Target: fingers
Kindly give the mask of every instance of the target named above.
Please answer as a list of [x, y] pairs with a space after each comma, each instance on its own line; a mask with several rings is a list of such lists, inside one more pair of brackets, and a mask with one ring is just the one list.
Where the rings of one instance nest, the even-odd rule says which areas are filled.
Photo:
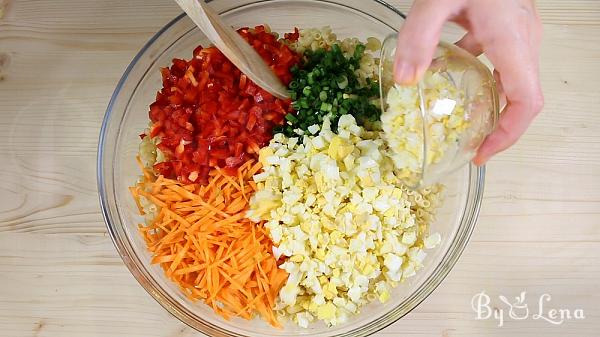
[[495, 130], [485, 140], [478, 150], [477, 154], [473, 160], [474, 164], [479, 166], [485, 164], [493, 155], [506, 149], [515, 143], [525, 131], [531, 120], [532, 119], [524, 120], [523, 117], [522, 110], [519, 106], [509, 103], [506, 107]]
[[470, 53], [475, 56], [479, 56], [483, 53], [483, 49], [482, 45], [478, 42], [474, 36], [474, 34], [469, 32], [469, 33], [465, 34], [460, 40], [455, 43], [457, 46], [464, 49]]
[[[500, 117], [496, 130], [486, 138], [473, 161], [478, 165], [482, 165], [495, 154], [513, 145], [525, 131], [543, 107], [543, 97], [539, 79], [539, 50], [541, 35], [541, 25], [534, 8], [520, 7], [516, 10], [511, 11], [512, 16], [503, 15], [502, 22], [493, 22], [497, 17], [475, 26], [487, 26], [491, 29], [481, 29], [482, 39], [488, 42], [484, 45], [486, 54], [495, 67], [495, 76], [499, 85], [500, 94], [506, 97], [506, 106]], [[504, 30], [500, 27], [512, 27]]]
[[453, 0], [447, 1], [442, 5], [439, 0], [416, 0], [413, 4], [406, 21], [399, 32], [394, 67], [394, 79], [397, 83], [404, 84], [413, 84], [421, 77], [428, 67], [431, 61], [440, 37], [441, 31], [444, 24], [449, 18], [459, 12], [461, 1]]
[[506, 149], [514, 144], [525, 132], [533, 120], [543, 108], [543, 97], [539, 82], [537, 71], [537, 62], [531, 62], [521, 58], [517, 57], [513, 59], [503, 59], [500, 63], [506, 70], [505, 66], [511, 66], [522, 71], [503, 71], [495, 72], [495, 76], [498, 79], [500, 99], [506, 101], [506, 106], [501, 114], [497, 127], [486, 139], [479, 149], [477, 154], [473, 161], [477, 165], [483, 165], [494, 155]]
[[[528, 87], [523, 87], [520, 85], [516, 85], [511, 80], [501, 81], [508, 84], [504, 86], [509, 88], [510, 96], [506, 96], [507, 104], [500, 116], [498, 124], [495, 130], [488, 136], [480, 147], [476, 156], [473, 161], [477, 165], [483, 165], [494, 155], [506, 149], [516, 143], [519, 138], [523, 135], [533, 120], [543, 108], [543, 98], [539, 84], [534, 84]], [[515, 87], [521, 87], [522, 93], [514, 93]]]

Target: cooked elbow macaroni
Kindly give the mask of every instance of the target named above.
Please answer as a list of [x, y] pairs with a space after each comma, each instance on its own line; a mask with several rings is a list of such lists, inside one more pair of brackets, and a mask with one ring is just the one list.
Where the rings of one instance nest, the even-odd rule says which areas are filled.
[[[320, 48], [329, 48], [334, 44], [338, 44], [346, 57], [353, 55], [356, 47], [361, 41], [356, 38], [346, 38], [340, 41], [336, 34], [332, 32], [331, 28], [327, 26], [320, 28], [308, 28], [299, 30], [300, 36], [298, 40], [291, 45], [291, 48], [300, 53], [310, 50], [314, 51]], [[369, 37], [365, 43], [366, 51], [360, 61], [360, 67], [355, 72], [362, 85], [365, 85], [368, 78], [372, 80], [377, 78], [379, 59], [371, 53], [376, 52], [381, 48], [381, 42], [377, 38]]]

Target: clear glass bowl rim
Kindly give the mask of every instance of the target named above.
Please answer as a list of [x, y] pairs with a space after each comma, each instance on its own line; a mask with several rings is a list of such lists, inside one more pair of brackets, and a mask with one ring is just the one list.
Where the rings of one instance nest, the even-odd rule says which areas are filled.
[[[112, 165], [113, 158], [105, 158], [105, 145], [107, 138], [108, 125], [111, 119], [114, 106], [133, 68], [158, 38], [186, 16], [184, 12], [169, 22], [154, 35], [139, 51], [127, 67], [116, 87], [108, 104], [100, 130], [97, 157], [97, 186], [101, 211], [110, 237], [124, 263], [141, 286], [162, 306], [175, 317], [195, 330], [210, 336], [243, 336], [195, 318], [163, 289], [159, 286], [138, 260], [140, 260], [122, 229], [123, 225], [118, 217], [112, 218], [109, 204], [115, 200], [109, 194], [109, 190], [106, 185], [106, 178], [112, 179], [114, 177], [105, 177], [104, 172], [106, 165]], [[402, 302], [384, 315], [373, 321], [356, 329], [332, 336], [368, 336], [392, 324], [410, 312], [429, 296], [441, 283], [459, 259], [469, 240], [477, 221], [483, 196], [485, 180], [485, 166], [478, 167], [469, 164], [469, 177], [465, 211], [462, 215], [459, 227], [454, 239], [442, 258], [441, 262], [419, 288]], [[385, 7], [405, 20], [405, 15], [393, 6], [381, 0], [369, 0]], [[330, 3], [326, 0], [311, 0], [317, 2]], [[272, 0], [260, 0], [254, 2], [267, 2]], [[236, 8], [229, 8], [228, 11]]]

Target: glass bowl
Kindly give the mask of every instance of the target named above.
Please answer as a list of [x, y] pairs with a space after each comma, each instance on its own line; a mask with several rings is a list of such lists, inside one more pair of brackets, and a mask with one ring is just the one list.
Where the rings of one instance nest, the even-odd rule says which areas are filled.
[[[479, 213], [484, 183], [484, 168], [465, 166], [446, 177], [445, 201], [438, 213], [438, 218], [431, 226], [431, 230], [442, 234], [442, 243], [436, 248], [429, 251], [422, 270], [414, 277], [398, 286], [386, 304], [373, 303], [363, 308], [361, 313], [343, 324], [331, 328], [317, 322], [305, 330], [285, 321], [283, 329], [274, 329], [259, 319], [248, 321], [241, 319], [224, 320], [203, 303], [193, 303], [182, 294], [176, 285], [167, 280], [159, 266], [150, 264], [150, 255], [143, 240], [138, 234], [137, 227], [143, 220], [128, 190], [140, 174], [135, 158], [140, 140], [138, 136], [148, 125], [148, 109], [161, 85], [160, 67], [168, 66], [173, 58], [191, 58], [193, 49], [199, 44], [208, 44], [207, 39], [185, 15], [180, 15], [158, 32], [135, 57], [119, 82], [108, 106], [100, 134], [97, 167], [98, 186], [102, 211], [110, 235], [125, 264], [136, 279], [162, 306], [180, 320], [195, 329], [211, 336], [367, 336], [391, 324], [412, 310], [438, 286], [454, 265], [468, 242]], [[271, 1], [231, 0], [211, 1], [211, 6], [228, 22], [237, 27], [267, 23], [276, 32], [290, 31], [294, 27], [318, 27], [330, 25], [340, 37], [377, 37], [381, 39], [395, 32], [404, 20], [402, 14], [382, 1], [350, 0], [275, 0]]]
[[[396, 132], [396, 128], [389, 126], [395, 122], [408, 124], [409, 116], [416, 115], [417, 119], [414, 123], [414, 129], [404, 134], [398, 132], [388, 138], [405, 137], [405, 139], [393, 143], [402, 147], [401, 152], [395, 161], [397, 167], [407, 168], [405, 184], [415, 189], [432, 184], [444, 179], [448, 174], [470, 162], [474, 157], [479, 147], [494, 128], [499, 116], [499, 103], [495, 81], [489, 69], [475, 57], [466, 51], [452, 44], [440, 42], [436, 49], [432, 62], [422, 79], [415, 86], [403, 87], [393, 82], [393, 68], [397, 45], [397, 35], [393, 34], [387, 37], [382, 44], [379, 67], [380, 95], [382, 114], [392, 106], [402, 113], [390, 115], [389, 120], [382, 116], [383, 125]], [[404, 104], [399, 102], [406, 93], [414, 92], [414, 103]], [[412, 138], [405, 135], [414, 131]], [[448, 128], [446, 132], [439, 132], [444, 128]], [[445, 87], [440, 89], [442, 82]], [[397, 93], [390, 97], [391, 92]]]

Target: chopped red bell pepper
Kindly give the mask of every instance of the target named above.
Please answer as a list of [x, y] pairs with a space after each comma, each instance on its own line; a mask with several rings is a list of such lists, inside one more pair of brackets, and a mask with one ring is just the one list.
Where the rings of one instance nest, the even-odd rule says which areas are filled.
[[[210, 168], [216, 166], [223, 168], [225, 172], [236, 173], [234, 169], [251, 157], [256, 157], [259, 148], [267, 145], [271, 138], [273, 127], [284, 123], [284, 116], [291, 111], [291, 101], [278, 99], [258, 86], [243, 74], [215, 47], [204, 48], [199, 45], [193, 52], [192, 60], [173, 59], [171, 67], [161, 69], [163, 88], [157, 93], [155, 102], [150, 105], [149, 116], [153, 123], [149, 136], [160, 137], [158, 147], [165, 155], [167, 160], [153, 166], [157, 172], [169, 178], [176, 178], [185, 183], [206, 183]], [[253, 29], [246, 27], [239, 29], [238, 33], [256, 50], [286, 86], [292, 79], [290, 68], [299, 62], [300, 56], [266, 30], [264, 26], [257, 26]], [[290, 35], [286, 34], [286, 38], [291, 41], [297, 39], [298, 29]]]

